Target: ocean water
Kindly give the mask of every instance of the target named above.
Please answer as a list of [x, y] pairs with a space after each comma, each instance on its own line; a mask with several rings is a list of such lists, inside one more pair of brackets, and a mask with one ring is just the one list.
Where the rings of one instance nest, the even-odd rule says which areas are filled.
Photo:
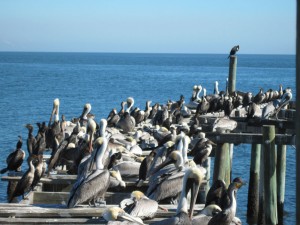
[[[135, 106], [144, 109], [146, 100], [152, 100], [152, 104], [157, 102], [166, 103], [169, 99], [177, 101], [182, 93], [187, 100], [191, 97], [193, 85], [201, 85], [207, 89], [207, 94], [212, 93], [214, 81], [219, 81], [219, 89], [224, 91], [229, 62], [226, 55], [218, 54], [137, 54], [103, 53], [36, 53], [0, 52], [0, 152], [2, 156], [0, 160], [0, 168], [4, 168], [6, 157], [15, 147], [20, 134], [24, 140], [23, 150], [26, 148], [27, 129], [23, 126], [27, 123], [48, 122], [50, 117], [54, 98], [60, 98], [60, 114], [64, 114], [67, 120], [80, 115], [85, 103], [92, 103], [92, 113], [96, 115], [96, 121], [106, 117], [112, 108], [120, 109], [120, 103], [131, 96], [135, 99]], [[281, 83], [284, 88], [291, 87], [295, 96], [295, 55], [244, 55], [238, 55], [236, 89], [242, 91], [250, 91], [255, 95], [261, 86], [264, 90], [273, 89], [278, 89]], [[286, 187], [284, 224], [295, 224], [295, 208], [296, 204], [295, 191], [295, 148], [288, 146], [287, 155]], [[233, 166], [233, 177], [239, 176], [248, 182], [250, 165], [251, 145], [243, 144], [234, 147]], [[247, 199], [248, 186], [239, 189], [237, 215], [246, 225]], [[6, 202], [6, 192], [7, 182], [0, 181], [0, 202]], [[37, 129], [35, 125], [34, 135]]]

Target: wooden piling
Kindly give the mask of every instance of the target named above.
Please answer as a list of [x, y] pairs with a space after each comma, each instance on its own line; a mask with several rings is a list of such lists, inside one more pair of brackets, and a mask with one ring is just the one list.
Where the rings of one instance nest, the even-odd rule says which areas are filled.
[[260, 172], [261, 152], [261, 144], [253, 144], [251, 150], [251, 159], [250, 172], [250, 176], [248, 194], [247, 218], [248, 225], [249, 224], [257, 224], [258, 219], [259, 201], [259, 192]]
[[265, 225], [265, 216], [264, 201], [265, 197], [264, 199], [264, 172], [265, 168], [264, 161], [265, 155], [263, 150], [261, 150], [260, 158], [260, 168], [259, 175], [260, 173], [259, 188], [259, 207], [258, 218], [257, 225]]
[[278, 145], [277, 148], [277, 172], [276, 170], [277, 176], [277, 198], [278, 216], [278, 224], [283, 224], [284, 201], [285, 189], [286, 166], [286, 145]]
[[235, 55], [231, 56], [230, 56], [229, 73], [228, 85], [228, 89], [229, 93], [231, 93], [235, 91], [236, 89], [236, 76], [237, 60], [237, 56]]
[[263, 140], [264, 162], [264, 201], [265, 219], [265, 223], [269, 225], [274, 225], [278, 224], [277, 209], [277, 193], [276, 170], [276, 161], [275, 138], [275, 126], [269, 125], [264, 125], [262, 131], [263, 129]]
[[213, 182], [214, 182], [219, 179], [222, 180], [224, 180], [227, 186], [228, 187], [230, 183], [230, 168], [229, 163], [230, 165], [229, 149], [229, 145], [228, 143], [224, 143], [222, 144], [218, 144], [216, 149], [215, 156], [214, 167]]

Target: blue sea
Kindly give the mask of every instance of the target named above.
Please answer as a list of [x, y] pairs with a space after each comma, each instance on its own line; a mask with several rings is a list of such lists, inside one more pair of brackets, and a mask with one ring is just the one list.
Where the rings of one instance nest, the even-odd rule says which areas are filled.
[[[0, 168], [4, 168], [6, 157], [15, 147], [20, 134], [24, 139], [23, 149], [26, 149], [27, 129], [23, 126], [27, 123], [48, 122], [50, 117], [54, 98], [60, 98], [60, 115], [64, 114], [68, 120], [81, 114], [84, 104], [88, 103], [92, 105], [92, 113], [96, 115], [96, 121], [106, 117], [112, 108], [120, 109], [120, 103], [130, 96], [135, 99], [135, 106], [144, 109], [146, 100], [152, 100], [152, 103], [165, 103], [169, 100], [178, 100], [182, 93], [189, 100], [194, 85], [201, 85], [207, 89], [207, 94], [212, 93], [214, 81], [219, 81], [219, 90], [224, 90], [229, 69], [227, 55], [221, 54], [140, 54], [106, 53], [50, 53], [0, 52], [0, 152], [2, 156], [0, 162]], [[280, 83], [284, 88], [291, 87], [295, 98], [295, 55], [248, 55], [238, 54], [236, 89], [242, 91], [250, 91], [255, 95], [261, 86], [266, 92], [269, 88], [278, 90]], [[286, 191], [284, 224], [295, 224], [296, 188], [295, 163], [295, 149], [289, 146], [287, 152]], [[234, 147], [233, 166], [233, 177], [239, 176], [248, 182], [249, 176], [251, 145], [242, 144]], [[237, 216], [246, 224], [248, 186], [239, 189]], [[6, 192], [7, 182], [0, 181], [0, 202], [6, 202]], [[37, 130], [35, 125], [34, 135]]]

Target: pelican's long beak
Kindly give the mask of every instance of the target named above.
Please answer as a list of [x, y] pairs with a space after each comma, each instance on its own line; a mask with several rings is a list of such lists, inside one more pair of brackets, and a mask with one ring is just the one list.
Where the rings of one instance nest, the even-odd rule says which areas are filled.
[[144, 224], [141, 219], [137, 218], [134, 217], [124, 212], [120, 214], [119, 213], [118, 218], [122, 218], [121, 219], [129, 221], [138, 223], [139, 224], [144, 225]]
[[190, 208], [189, 215], [190, 219], [192, 219], [194, 210], [194, 206], [195, 206], [198, 195], [199, 190], [200, 186], [200, 183], [197, 182], [193, 182], [191, 190], [191, 197]]

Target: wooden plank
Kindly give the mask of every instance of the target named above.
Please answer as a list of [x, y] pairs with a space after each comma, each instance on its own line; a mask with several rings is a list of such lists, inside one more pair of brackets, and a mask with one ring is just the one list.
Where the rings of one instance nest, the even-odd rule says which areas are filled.
[[[108, 223], [101, 217], [99, 218], [0, 218], [0, 224], [28, 224], [28, 225], [35, 224], [61, 224], [90, 224], [105, 225]], [[150, 220], [143, 220], [144, 224], [149, 224], [166, 219], [167, 218], [154, 218]]]
[[[20, 207], [0, 207], [0, 217], [5, 217], [28, 218], [36, 218], [34, 217], [41, 218], [86, 218], [101, 217], [104, 210], [108, 207], [117, 206], [115, 205], [108, 205], [105, 207], [101, 207], [97, 208], [93, 207], [79, 207], [70, 209], [65, 206], [61, 205], [58, 207], [52, 208], [48, 208], [34, 206]], [[157, 211], [156, 217], [161, 218], [167, 218], [172, 216], [176, 214], [177, 205], [161, 205], [169, 210], [168, 212], [160, 210]], [[196, 204], [195, 209], [195, 213], [200, 210], [205, 206], [202, 204]]]
[[103, 219], [101, 218], [98, 219], [88, 218], [0, 218], [0, 224], [46, 224], [103, 224], [103, 225], [108, 223]]
[[[216, 143], [228, 143], [239, 144], [243, 143], [250, 144], [259, 144], [263, 143], [263, 139], [262, 134], [242, 133], [218, 133], [208, 132], [210, 133], [206, 133], [206, 137], [212, 141]], [[291, 145], [295, 145], [295, 135], [285, 134], [276, 134], [275, 139], [275, 144]]]

